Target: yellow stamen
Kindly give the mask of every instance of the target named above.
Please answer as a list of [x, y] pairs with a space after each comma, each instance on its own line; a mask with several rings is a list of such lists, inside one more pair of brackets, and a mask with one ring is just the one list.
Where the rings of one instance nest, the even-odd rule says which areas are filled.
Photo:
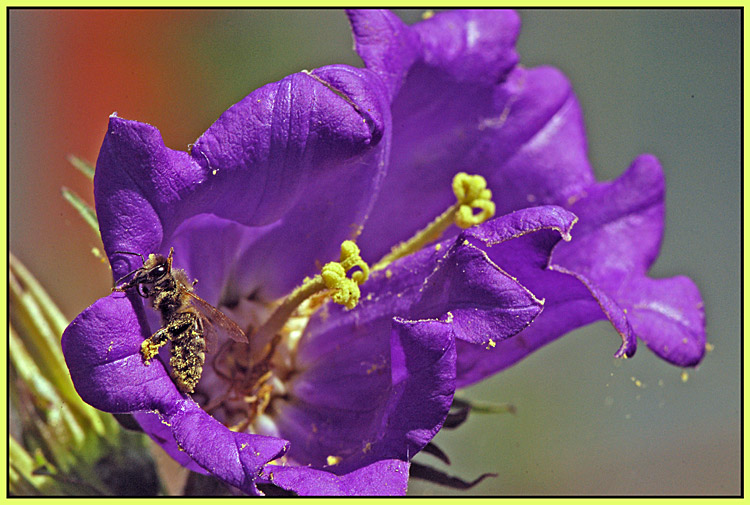
[[[327, 289], [333, 301], [338, 304], [344, 305], [349, 310], [355, 307], [359, 301], [360, 295], [359, 285], [367, 280], [370, 270], [367, 264], [362, 260], [358, 246], [352, 241], [347, 240], [342, 243], [339, 262], [329, 262], [321, 269], [321, 274], [308, 278], [289, 295], [276, 309], [266, 322], [260, 327], [251, 340], [254, 357], [263, 349], [262, 355], [267, 355], [273, 351], [274, 343], [279, 341], [273, 338], [282, 330], [286, 322], [292, 315], [299, 305], [314, 294]], [[351, 274], [351, 278], [346, 277], [346, 273], [356, 266], [360, 269]]]
[[[491, 190], [487, 189], [486, 179], [479, 175], [470, 175], [460, 171], [453, 179], [452, 188], [457, 200], [455, 204], [450, 207], [424, 228], [415, 234], [412, 238], [393, 247], [390, 252], [373, 266], [373, 270], [381, 270], [397, 259], [413, 253], [421, 249], [428, 243], [438, 239], [452, 223], [463, 229], [479, 224], [493, 217], [495, 213], [495, 203], [491, 200], [492, 196]], [[478, 213], [474, 215], [474, 209], [480, 209]]]

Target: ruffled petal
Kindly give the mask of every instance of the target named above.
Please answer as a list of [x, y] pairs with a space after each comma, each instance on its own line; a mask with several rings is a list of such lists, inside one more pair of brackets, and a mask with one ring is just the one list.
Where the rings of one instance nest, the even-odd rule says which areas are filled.
[[570, 209], [579, 216], [580, 223], [576, 225], [574, 240], [555, 249], [553, 260], [555, 264], [586, 278], [598, 289], [606, 292], [624, 311], [636, 334], [658, 355], [669, 362], [681, 366], [694, 366], [703, 358], [705, 347], [705, 323], [701, 295], [693, 283], [685, 278], [653, 280], [646, 277], [646, 272], [657, 257], [663, 234], [664, 216], [664, 179], [660, 163], [653, 155], [640, 155], [616, 181], [593, 185], [576, 197], [571, 198]]
[[457, 10], [439, 13], [413, 26], [414, 30], [419, 34], [421, 45], [421, 60], [426, 66], [447, 74], [454, 81], [466, 83], [479, 83], [491, 86], [503, 80], [507, 74], [516, 64], [519, 58], [514, 46], [520, 30], [520, 18], [515, 11], [498, 9], [496, 10]]
[[[549, 270], [544, 273], [543, 281], [537, 278], [537, 283], [547, 287], [534, 290], [540, 296], [544, 295], [544, 310], [526, 329], [511, 338], [500, 341], [494, 346], [482, 346], [463, 341], [457, 342], [457, 387], [464, 387], [480, 381], [513, 365], [542, 347], [574, 329], [605, 318], [608, 314], [603, 310], [608, 310], [615, 314], [622, 313], [602, 292], [591, 291], [580, 280], [569, 274]], [[632, 353], [635, 349], [633, 332], [621, 317], [614, 320], [620, 326], [620, 330], [624, 335], [623, 343], [618, 350], [618, 354], [628, 352]], [[600, 298], [604, 300], [601, 305], [597, 302]], [[523, 277], [527, 282], [530, 277]]]
[[452, 403], [455, 387], [456, 341], [450, 315], [441, 320], [406, 320], [395, 317], [391, 334], [391, 394], [381, 426], [384, 435], [373, 448], [367, 460], [375, 460], [393, 455], [397, 455], [406, 460], [424, 448], [441, 428]]
[[480, 380], [513, 364], [537, 349], [575, 328], [607, 317], [621, 336], [622, 343], [615, 356], [632, 356], [636, 348], [635, 337], [622, 309], [603, 291], [584, 277], [549, 263], [553, 250], [571, 240], [571, 230], [577, 220], [576, 216], [559, 207], [535, 207], [518, 211], [467, 230], [458, 237], [467, 239], [483, 249], [492, 260], [544, 301], [544, 310], [528, 327], [515, 336], [484, 346], [471, 345], [466, 339], [458, 342], [457, 384], [462, 387]]
[[409, 463], [401, 460], [381, 460], [343, 475], [338, 475], [322, 470], [304, 467], [267, 465], [265, 476], [269, 482], [286, 490], [292, 491], [301, 496], [382, 496], [405, 495], [407, 488], [409, 469]]
[[356, 51], [365, 63], [366, 67], [376, 73], [385, 84], [392, 100], [397, 94], [410, 67], [419, 56], [421, 48], [418, 35], [415, 30], [403, 23], [395, 14], [386, 10], [364, 9], [359, 10], [354, 9], [346, 11], [352, 28]]
[[[383, 321], [377, 326], [390, 334], [390, 338], [384, 338], [370, 330], [333, 332], [326, 335], [326, 343], [335, 340], [334, 351], [313, 362], [306, 361], [310, 354], [306, 338], [302, 344], [298, 376], [289, 384], [289, 402], [278, 402], [277, 424], [280, 435], [292, 442], [289, 457], [297, 463], [327, 468], [332, 457], [337, 463], [327, 470], [340, 475], [382, 459], [398, 457], [405, 460], [420, 450], [439, 429], [449, 410], [454, 386], [455, 360], [454, 334], [451, 325], [444, 321], [405, 321], [398, 319], [393, 324]], [[410, 418], [408, 411], [420, 412], [418, 418]]]
[[[336, 256], [339, 243], [355, 234], [369, 212], [384, 172], [389, 148], [390, 116], [386, 89], [372, 72], [341, 65], [295, 74], [257, 90], [225, 112], [193, 145], [189, 154], [165, 148], [159, 132], [153, 126], [112, 117], [97, 163], [95, 197], [104, 246], [112, 261], [115, 278], [139, 266], [139, 258], [127, 255], [114, 255], [115, 250], [137, 253], [165, 252], [172, 245], [174, 232], [181, 224], [183, 234], [191, 217], [208, 214], [249, 227], [241, 242], [247, 250], [239, 252], [229, 274], [246, 295], [255, 292], [270, 299], [290, 290], [301, 278], [314, 271], [315, 260], [326, 261]], [[288, 247], [302, 242], [304, 247]]]
[[568, 208], [579, 217], [574, 240], [556, 249], [554, 256], [555, 263], [586, 276], [603, 288], [613, 293], [617, 293], [622, 282], [627, 279], [644, 275], [657, 256], [663, 232], [664, 214], [664, 180], [660, 164], [656, 158], [650, 155], [642, 155], [635, 159], [628, 169], [615, 181], [596, 184], [586, 188], [578, 195], [570, 196]]
[[677, 277], [666, 279], [652, 279], [641, 277], [632, 279], [622, 289], [621, 303], [627, 312], [627, 317], [637, 335], [652, 351], [663, 359], [673, 364], [684, 367], [698, 366], [704, 355], [706, 343], [704, 306], [700, 291], [688, 277]]
[[[363, 472], [358, 469], [375, 469], [378, 462], [399, 459], [406, 462], [432, 439], [442, 425], [451, 406], [455, 382], [455, 338], [449, 315], [443, 320], [407, 321], [396, 317], [391, 328], [390, 355], [370, 356], [365, 353], [352, 353], [352, 348], [381, 347], [369, 343], [380, 339], [373, 335], [339, 341], [340, 355], [346, 355], [349, 366], [342, 362], [327, 360], [316, 366], [303, 370], [294, 382], [289, 397], [295, 399], [280, 406], [278, 427], [281, 435], [290, 439], [292, 445], [289, 457], [298, 465], [306, 464], [331, 474], [312, 474], [331, 482], [333, 490], [315, 490], [314, 493], [343, 492], [337, 486], [342, 483], [332, 475], [346, 476], [358, 471], [362, 481], [372, 481], [370, 493], [382, 494], [393, 493], [393, 488], [376, 491], [380, 473]], [[306, 490], [288, 486], [284, 488], [298, 492]]]
[[187, 453], [198, 465], [226, 483], [252, 495], [261, 494], [256, 487], [263, 466], [269, 462], [282, 456], [288, 448], [288, 441], [277, 438], [231, 431], [208, 414], [197, 404], [190, 399], [182, 402], [162, 417], [162, 421], [169, 425], [179, 448]]
[[491, 261], [483, 251], [471, 244], [459, 240], [449, 250], [433, 273], [424, 281], [420, 299], [408, 310], [411, 318], [428, 318], [443, 313], [450, 313], [452, 325], [457, 338], [485, 346], [492, 340], [501, 340], [513, 336], [527, 326], [541, 311], [544, 302]]

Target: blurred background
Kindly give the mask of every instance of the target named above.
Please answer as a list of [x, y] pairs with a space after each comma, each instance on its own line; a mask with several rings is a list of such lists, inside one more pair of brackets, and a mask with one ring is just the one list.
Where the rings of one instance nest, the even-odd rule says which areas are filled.
[[[599, 323], [570, 334], [512, 368], [460, 394], [475, 401], [514, 403], [516, 414], [472, 414], [460, 429], [440, 432], [435, 442], [453, 459], [449, 467], [424, 454], [416, 459], [469, 481], [486, 471], [498, 474], [468, 491], [455, 491], [413, 479], [409, 494], [569, 495], [637, 494], [723, 495], [740, 493], [741, 424], [740, 241], [740, 10], [603, 10], [520, 10], [523, 25], [518, 47], [524, 66], [555, 65], [569, 75], [585, 113], [591, 159], [599, 180], [615, 179], [639, 153], [652, 152], [662, 160], [667, 182], [667, 226], [661, 256], [651, 271], [655, 278], [687, 274], [699, 285], [705, 300], [709, 341], [713, 347], [699, 368], [686, 373], [658, 360], [643, 345], [633, 360], [613, 360], [620, 339], [608, 324]], [[40, 280], [70, 319], [111, 289], [108, 267], [92, 254], [99, 240], [60, 194], [65, 185], [93, 204], [91, 183], [65, 160], [71, 153], [95, 163], [110, 113], [158, 126], [168, 147], [184, 150], [228, 107], [259, 86], [298, 71], [333, 63], [362, 64], [354, 52], [345, 13], [335, 10], [77, 10], [11, 9], [9, 17], [10, 147], [10, 249]], [[409, 23], [420, 20], [421, 11], [398, 12]]]

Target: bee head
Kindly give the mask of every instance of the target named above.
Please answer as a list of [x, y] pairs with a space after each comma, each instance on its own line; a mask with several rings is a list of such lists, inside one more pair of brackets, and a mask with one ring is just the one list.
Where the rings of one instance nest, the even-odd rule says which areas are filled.
[[[130, 272], [118, 280], [113, 288], [113, 291], [126, 291], [132, 287], [136, 287], [140, 296], [145, 297], [151, 296], [154, 286], [160, 284], [166, 279], [171, 278], [171, 272], [173, 253], [172, 247], [167, 258], [160, 254], [150, 254], [147, 260], [144, 261], [142, 266]], [[125, 252], [123, 253], [139, 255], [143, 260], [143, 256], [138, 253], [131, 253]], [[129, 277], [130, 278], [126, 283], [119, 284]]]

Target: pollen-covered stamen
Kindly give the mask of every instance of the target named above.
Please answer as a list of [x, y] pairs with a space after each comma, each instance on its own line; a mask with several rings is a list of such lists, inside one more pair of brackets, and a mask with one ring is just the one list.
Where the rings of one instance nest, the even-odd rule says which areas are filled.
[[278, 305], [269, 318], [250, 337], [250, 346], [232, 341], [227, 342], [212, 362], [213, 370], [217, 378], [229, 384], [223, 393], [208, 400], [204, 408], [233, 430], [242, 431], [259, 429], [254, 423], [263, 415], [273, 415], [273, 399], [286, 395], [284, 383], [293, 371], [293, 362], [291, 355], [298, 339], [311, 314], [327, 297], [351, 310], [358, 303], [360, 296], [359, 284], [368, 279], [370, 268], [361, 258], [359, 249], [353, 241], [345, 241], [341, 246], [340, 261], [327, 263], [322, 269], [321, 274], [306, 280]]
[[[341, 247], [340, 262], [330, 262], [323, 267], [320, 275], [327, 289], [331, 290], [331, 297], [334, 302], [344, 306], [350, 310], [356, 306], [359, 301], [360, 295], [359, 285], [366, 281], [369, 275], [369, 266], [361, 259], [359, 247], [352, 241], [345, 241]], [[351, 278], [346, 277], [347, 272], [356, 266], [360, 269], [352, 273]]]
[[[461, 171], [455, 175], [451, 185], [457, 200], [455, 204], [450, 207], [424, 228], [415, 234], [412, 238], [393, 247], [390, 252], [373, 266], [373, 270], [380, 270], [386, 268], [391, 262], [420, 250], [427, 244], [440, 238], [447, 228], [453, 224], [463, 229], [479, 224], [493, 217], [495, 213], [495, 204], [491, 199], [493, 194], [487, 187], [486, 179], [479, 175], [470, 175]], [[475, 210], [480, 211], [475, 214]]]
[[[495, 203], [491, 200], [492, 196], [491, 190], [487, 188], [486, 180], [481, 175], [471, 175], [461, 172], [454, 177], [452, 187], [457, 199], [458, 208], [455, 215], [454, 221], [457, 226], [464, 229], [477, 225], [493, 217], [495, 213]], [[479, 209], [480, 213], [474, 214], [474, 209]]]
[[[358, 303], [360, 294], [359, 285], [363, 283], [369, 275], [369, 266], [361, 259], [359, 247], [352, 241], [344, 241], [341, 246], [340, 261], [327, 263], [322, 269], [321, 274], [307, 279], [298, 287], [281, 303], [270, 317], [251, 338], [252, 358], [257, 360], [273, 352], [276, 337], [301, 303], [315, 294], [325, 290], [329, 290], [329, 294], [335, 303], [343, 305], [348, 309], [352, 309]], [[347, 277], [346, 275], [352, 268], [360, 268]]]

